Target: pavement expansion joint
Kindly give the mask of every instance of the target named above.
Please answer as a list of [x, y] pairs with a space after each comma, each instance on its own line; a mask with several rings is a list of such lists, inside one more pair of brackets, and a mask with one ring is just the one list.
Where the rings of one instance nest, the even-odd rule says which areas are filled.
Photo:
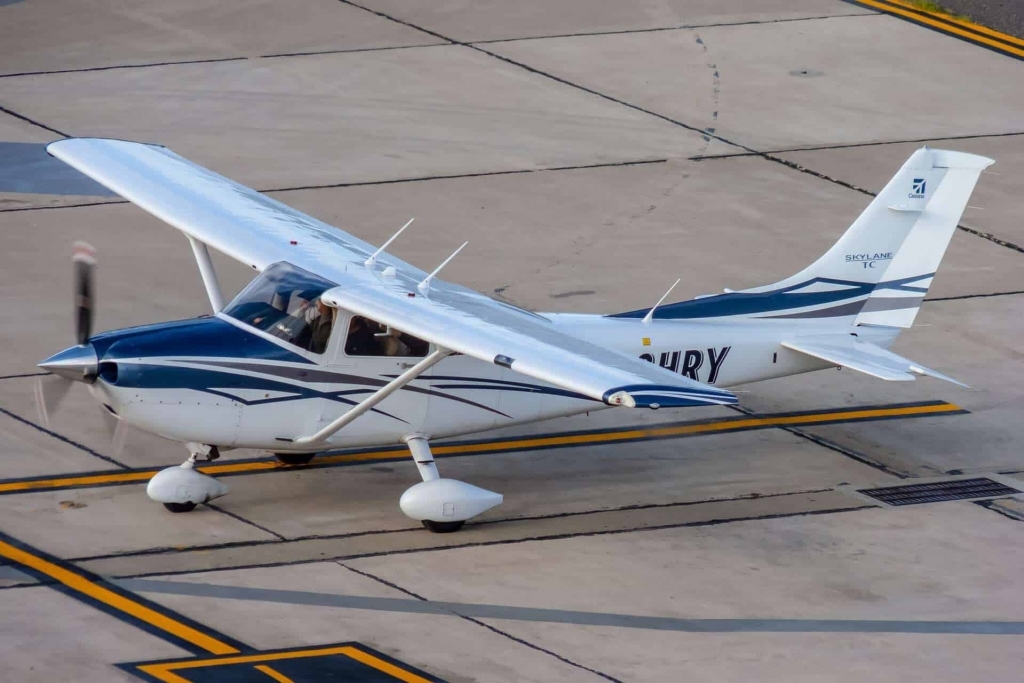
[[28, 117], [13, 111], [7, 108], [0, 106], [0, 112], [4, 113], [18, 119], [37, 127], [58, 135], [64, 138], [72, 137], [56, 129], [34, 120]]
[[541, 35], [474, 41], [466, 43], [470, 45], [479, 45], [540, 40], [585, 37], [596, 37], [614, 35], [623, 35], [714, 28], [718, 28], [815, 21], [870, 16], [883, 16], [884, 12], [874, 11], [866, 11], [861, 13], [854, 13], [838, 15], [825, 15], [809, 17], [798, 17], [742, 21], [686, 24], [660, 27], [603, 31], [582, 32], [550, 35]]

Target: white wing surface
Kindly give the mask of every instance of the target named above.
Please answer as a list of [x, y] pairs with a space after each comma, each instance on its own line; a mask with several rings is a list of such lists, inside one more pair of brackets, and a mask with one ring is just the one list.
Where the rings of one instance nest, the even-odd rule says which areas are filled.
[[283, 260], [339, 284], [323, 296], [328, 303], [397, 328], [451, 350], [500, 365], [610, 405], [665, 407], [737, 403], [734, 394], [683, 377], [655, 365], [561, 333], [548, 319], [502, 303], [457, 285], [434, 279], [427, 290], [416, 288], [427, 273], [390, 255], [381, 254], [372, 268], [364, 263], [376, 249], [364, 241], [195, 164], [162, 147], [122, 141], [98, 139], [70, 139], [49, 144], [48, 152], [121, 196], [188, 235], [260, 271]]

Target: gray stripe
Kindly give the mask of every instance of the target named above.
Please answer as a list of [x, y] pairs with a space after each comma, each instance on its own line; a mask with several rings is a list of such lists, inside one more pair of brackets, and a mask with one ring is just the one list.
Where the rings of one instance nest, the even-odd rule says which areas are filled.
[[872, 312], [919, 308], [924, 299], [924, 294], [919, 296], [899, 297], [873, 297], [868, 299], [862, 311], [865, 313]]
[[925, 296], [920, 296], [898, 297], [872, 297], [865, 300], [857, 301], [822, 309], [791, 314], [768, 316], [762, 317], [776, 319], [804, 319], [852, 316], [861, 313], [908, 309], [918, 309]]
[[851, 316], [858, 315], [867, 300], [859, 300], [827, 308], [797, 313], [767, 316], [760, 316], [764, 318], [775, 319], [801, 319], [835, 317]]
[[269, 602], [293, 605], [321, 606], [391, 612], [473, 617], [480, 619], [496, 619], [687, 632], [717, 633], [728, 632], [788, 632], [960, 634], [991, 635], [1024, 635], [1024, 621], [930, 621], [886, 620], [789, 619], [692, 619], [479, 604], [425, 601], [411, 599], [371, 597], [148, 579], [127, 579], [112, 582], [129, 591], [226, 599]]

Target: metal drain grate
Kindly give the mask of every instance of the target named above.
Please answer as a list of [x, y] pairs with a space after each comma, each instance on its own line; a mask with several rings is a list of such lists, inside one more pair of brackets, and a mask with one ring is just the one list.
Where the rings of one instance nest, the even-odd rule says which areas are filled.
[[897, 506], [1012, 495], [1023, 492], [987, 478], [973, 478], [956, 480], [860, 490], [859, 492], [889, 505]]

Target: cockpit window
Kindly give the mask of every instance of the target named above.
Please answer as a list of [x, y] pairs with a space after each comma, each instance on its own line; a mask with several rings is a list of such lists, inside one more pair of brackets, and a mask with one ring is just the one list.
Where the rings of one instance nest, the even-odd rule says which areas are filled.
[[315, 354], [323, 354], [326, 350], [335, 318], [335, 310], [322, 302], [321, 295], [336, 284], [287, 263], [278, 263], [269, 267], [243, 290], [224, 310], [225, 314]]

